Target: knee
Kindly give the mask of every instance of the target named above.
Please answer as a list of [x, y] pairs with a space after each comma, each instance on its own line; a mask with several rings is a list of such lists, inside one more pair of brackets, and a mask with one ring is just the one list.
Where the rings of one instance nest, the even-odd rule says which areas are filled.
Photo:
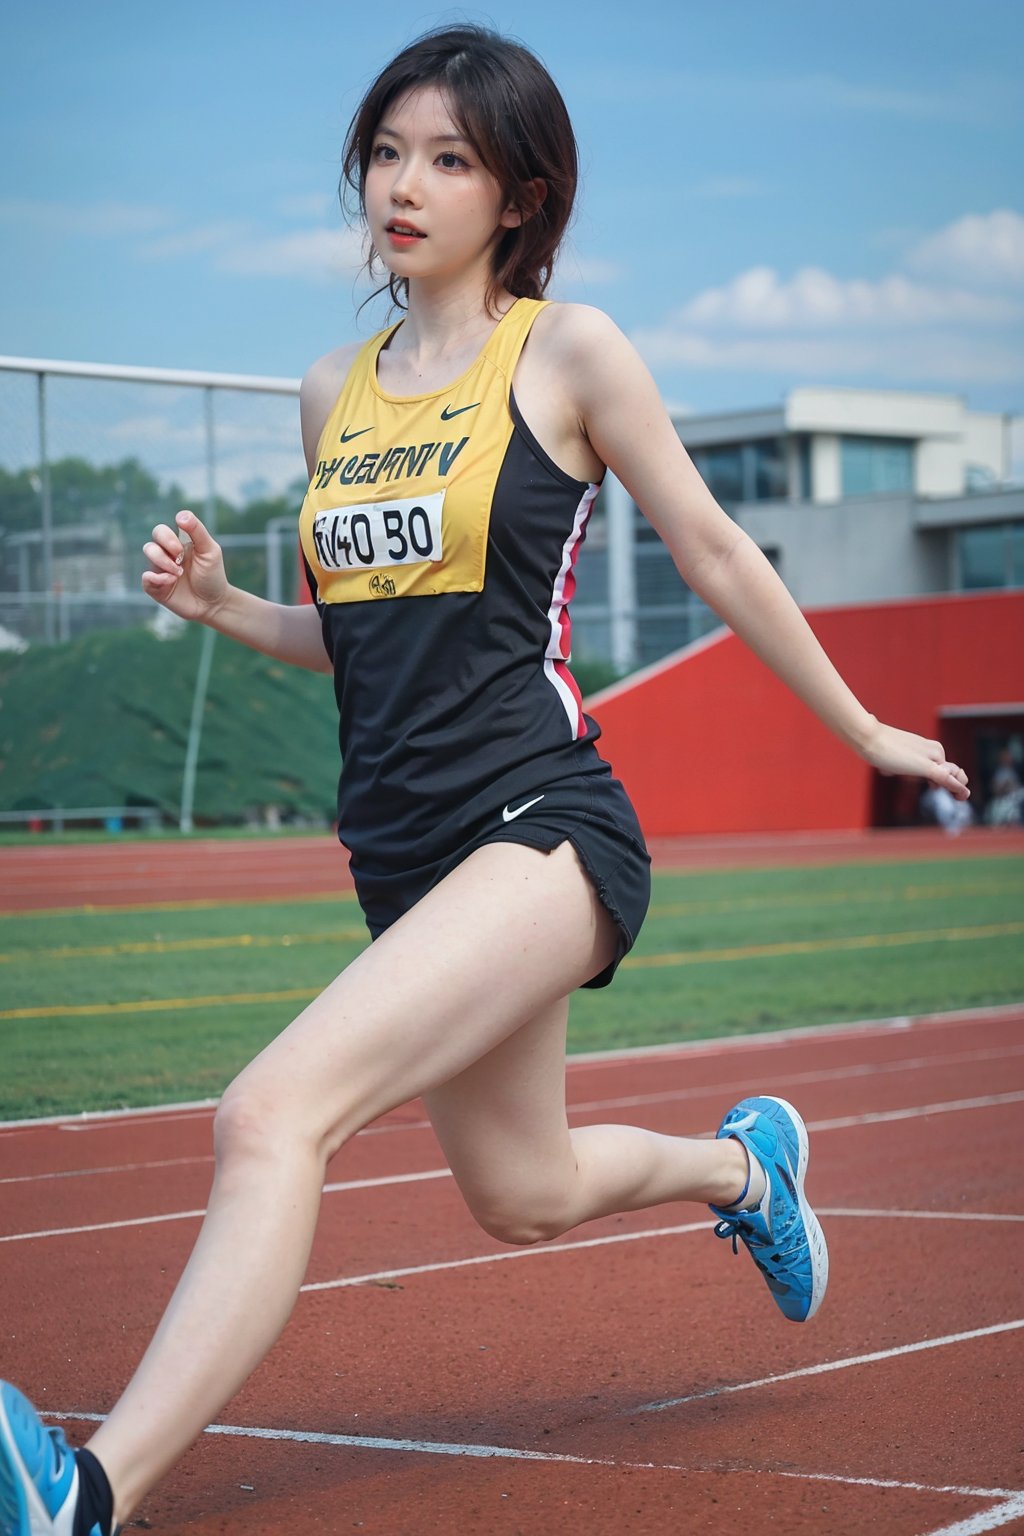
[[529, 1246], [558, 1237], [573, 1224], [562, 1207], [547, 1194], [533, 1198], [520, 1196], [516, 1198], [499, 1197], [471, 1203], [470, 1209], [479, 1226], [492, 1237], [507, 1244], [522, 1246]]
[[299, 1146], [304, 1139], [300, 1127], [292, 1123], [282, 1107], [281, 1095], [254, 1076], [244, 1073], [230, 1084], [223, 1096], [214, 1117], [214, 1149], [218, 1168], [280, 1157], [285, 1148]]

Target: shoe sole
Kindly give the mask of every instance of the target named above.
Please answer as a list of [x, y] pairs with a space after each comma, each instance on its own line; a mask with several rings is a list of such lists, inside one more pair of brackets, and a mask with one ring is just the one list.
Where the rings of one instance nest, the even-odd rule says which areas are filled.
[[811, 1304], [802, 1321], [810, 1320], [819, 1308], [827, 1289], [829, 1270], [827, 1243], [819, 1221], [806, 1199], [803, 1188], [809, 1157], [809, 1143], [805, 1122], [793, 1105], [779, 1097], [763, 1095], [765, 1099], [779, 1106], [791, 1119], [798, 1135], [799, 1156], [795, 1182], [799, 1208], [807, 1235], [812, 1267]]

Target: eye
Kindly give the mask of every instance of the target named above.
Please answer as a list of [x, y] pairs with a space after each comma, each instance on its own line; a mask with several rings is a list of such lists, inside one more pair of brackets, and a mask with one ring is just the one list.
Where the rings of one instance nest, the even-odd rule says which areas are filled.
[[438, 161], [442, 168], [448, 170], [454, 170], [462, 168], [468, 168], [468, 162], [461, 156], [453, 151], [444, 151], [438, 157]]
[[392, 145], [385, 142], [381, 142], [374, 145], [371, 154], [371, 158], [378, 163], [390, 163], [398, 158], [397, 152]]

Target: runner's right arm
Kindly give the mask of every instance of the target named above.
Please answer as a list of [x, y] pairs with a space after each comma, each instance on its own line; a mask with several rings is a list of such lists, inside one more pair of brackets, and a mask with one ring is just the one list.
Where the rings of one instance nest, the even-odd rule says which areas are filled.
[[278, 660], [318, 672], [331, 673], [332, 667], [324, 647], [319, 613], [314, 605], [288, 605], [271, 602], [229, 584], [225, 573], [222, 550], [205, 526], [190, 510], [177, 513], [174, 526], [159, 524], [143, 549], [150, 566], [142, 575], [142, 587], [149, 596], [182, 618], [206, 624], [224, 634]]

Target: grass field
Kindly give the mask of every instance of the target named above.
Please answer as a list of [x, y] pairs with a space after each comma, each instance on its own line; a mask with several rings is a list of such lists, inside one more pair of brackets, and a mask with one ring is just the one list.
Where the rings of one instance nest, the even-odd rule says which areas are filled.
[[[1024, 996], [1024, 866], [1000, 859], [964, 858], [947, 861], [661, 875], [656, 878], [652, 910], [638, 944], [612, 989], [577, 994], [572, 1009], [570, 1049], [587, 1050], [1021, 1000]], [[216, 1096], [235, 1072], [362, 948], [367, 939], [355, 900], [334, 897], [303, 901], [76, 911], [7, 916], [0, 923], [0, 1116], [4, 1118]]]

